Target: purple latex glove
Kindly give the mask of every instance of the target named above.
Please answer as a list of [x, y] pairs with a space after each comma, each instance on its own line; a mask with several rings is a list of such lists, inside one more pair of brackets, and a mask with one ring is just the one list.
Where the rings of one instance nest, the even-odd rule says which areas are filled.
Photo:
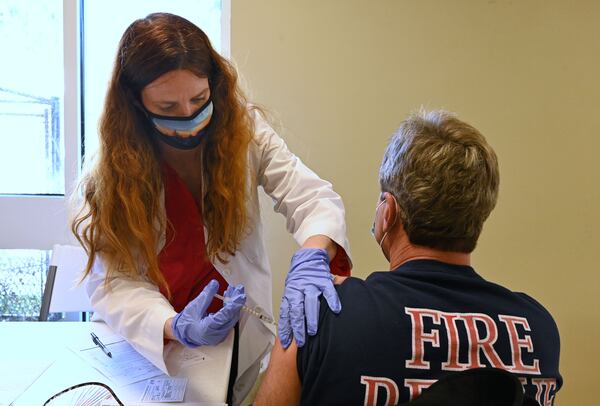
[[280, 316], [278, 328], [279, 338], [283, 347], [287, 348], [292, 340], [292, 332], [298, 346], [302, 347], [305, 343], [305, 315], [308, 334], [315, 335], [317, 331], [319, 314], [319, 297], [322, 293], [333, 313], [340, 313], [341, 305], [333, 283], [333, 277], [330, 272], [328, 255], [325, 250], [314, 248], [305, 248], [297, 251], [292, 258], [289, 272], [286, 278], [285, 287], [280, 309]]
[[208, 308], [219, 288], [219, 282], [212, 279], [199, 295], [193, 300], [179, 313], [173, 318], [172, 329], [175, 338], [186, 346], [192, 348], [204, 345], [216, 345], [224, 340], [240, 318], [240, 311], [246, 300], [243, 285], [229, 286], [224, 293], [225, 301], [222, 309], [215, 313], [205, 315]]

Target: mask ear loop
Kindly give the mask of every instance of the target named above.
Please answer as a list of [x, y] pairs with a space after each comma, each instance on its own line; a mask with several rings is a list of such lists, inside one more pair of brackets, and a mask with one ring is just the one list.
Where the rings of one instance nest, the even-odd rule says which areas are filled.
[[128, 88], [126, 88], [127, 96], [130, 100], [135, 109], [139, 110], [143, 115], [153, 129], [156, 129], [156, 125], [153, 122], [147, 110], [143, 105], [143, 104], [140, 99], [141, 95], [140, 97], [136, 97], [132, 90]]

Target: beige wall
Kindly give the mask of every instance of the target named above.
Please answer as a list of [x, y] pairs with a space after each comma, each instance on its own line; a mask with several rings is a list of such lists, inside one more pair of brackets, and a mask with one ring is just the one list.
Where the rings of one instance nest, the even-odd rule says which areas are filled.
[[[600, 1], [433, 1], [402, 0], [354, 1], [332, 0], [308, 1], [232, 0], [231, 54], [246, 82], [251, 98], [269, 108], [279, 122], [279, 130], [290, 146], [314, 171], [332, 182], [345, 201], [355, 275], [362, 277], [387, 265], [369, 233], [378, 192], [377, 172], [387, 138], [409, 111], [420, 106], [453, 110], [484, 133], [499, 155], [502, 177], [500, 202], [487, 223], [474, 258], [474, 266], [484, 277], [536, 297], [553, 313], [561, 331], [562, 345], [561, 369], [566, 383], [558, 398], [558, 405], [590, 404], [600, 352], [600, 318], [596, 296], [600, 281], [598, 260], [591, 255], [599, 251], [600, 204], [600, 140], [597, 118], [600, 114]], [[267, 241], [274, 273], [274, 302], [277, 309], [290, 257], [296, 246], [285, 230], [282, 217], [273, 215], [265, 198]]]

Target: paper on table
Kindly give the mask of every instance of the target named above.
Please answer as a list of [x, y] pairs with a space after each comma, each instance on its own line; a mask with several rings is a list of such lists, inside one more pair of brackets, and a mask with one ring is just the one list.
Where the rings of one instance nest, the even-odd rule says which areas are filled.
[[148, 380], [141, 402], [179, 402], [183, 401], [187, 382], [187, 378], [154, 378]]
[[54, 362], [49, 359], [41, 360], [19, 359], [2, 359], [2, 370], [11, 372], [3, 375], [0, 381], [0, 406], [6, 406], [10, 405]]
[[123, 386], [161, 375], [164, 373], [140, 354], [128, 343], [124, 340], [120, 340], [112, 343], [104, 343], [112, 355], [112, 358], [108, 357], [99, 347], [95, 346], [74, 351], [118, 386]]
[[116, 389], [115, 385], [99, 371], [91, 366], [89, 363], [79, 356], [66, 348], [50, 351], [56, 357], [56, 361], [47, 369], [44, 372], [14, 403], [15, 406], [20, 406], [43, 405], [45, 401], [55, 394], [68, 387], [85, 382], [102, 382]]

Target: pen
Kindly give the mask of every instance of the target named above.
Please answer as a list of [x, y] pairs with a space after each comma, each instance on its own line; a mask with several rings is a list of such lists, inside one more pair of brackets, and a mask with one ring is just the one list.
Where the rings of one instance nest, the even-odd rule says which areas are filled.
[[92, 341], [98, 346], [99, 346], [102, 350], [108, 357], [112, 358], [112, 354], [111, 353], [104, 344], [103, 344], [95, 333], [91, 332]]

